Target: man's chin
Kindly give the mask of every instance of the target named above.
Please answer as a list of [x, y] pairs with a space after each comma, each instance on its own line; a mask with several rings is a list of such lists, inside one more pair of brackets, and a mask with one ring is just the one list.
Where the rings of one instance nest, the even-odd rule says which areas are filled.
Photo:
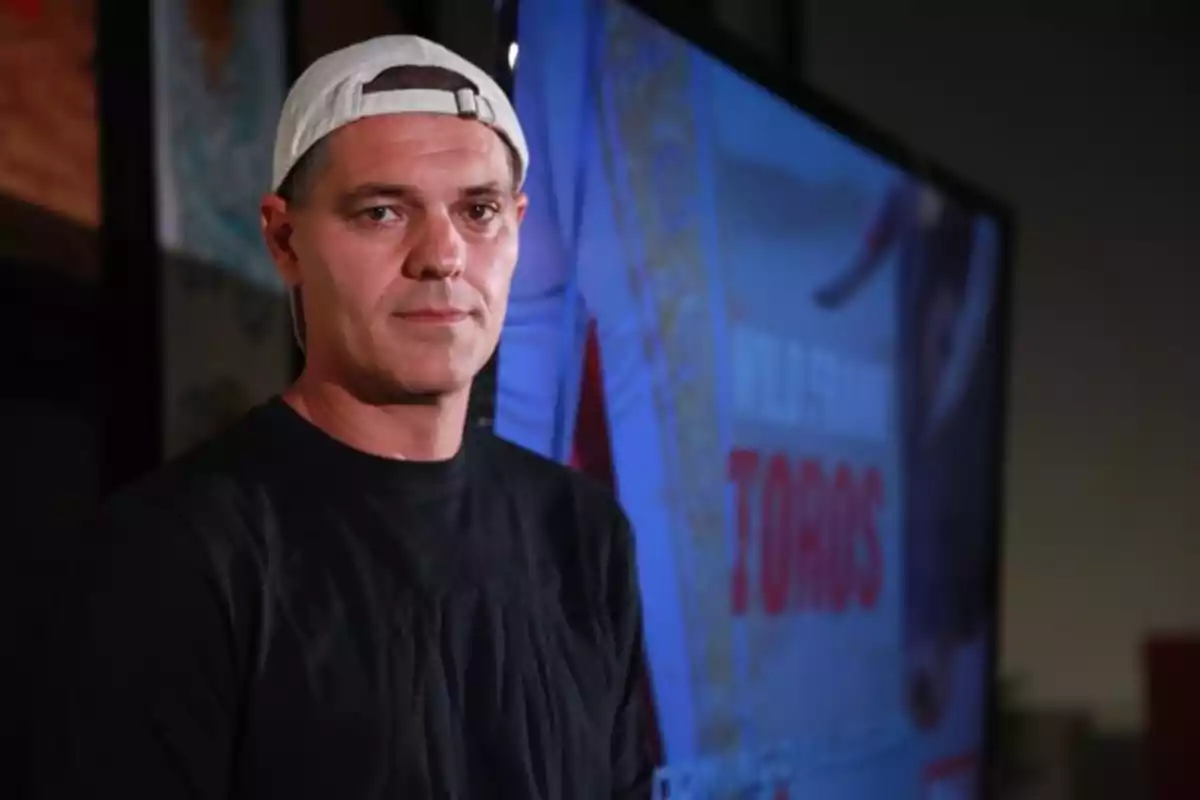
[[450, 398], [469, 392], [473, 376], [469, 374], [457, 374], [444, 372], [437, 374], [390, 376], [386, 379], [375, 382], [372, 393], [374, 405], [434, 405], [439, 404]]

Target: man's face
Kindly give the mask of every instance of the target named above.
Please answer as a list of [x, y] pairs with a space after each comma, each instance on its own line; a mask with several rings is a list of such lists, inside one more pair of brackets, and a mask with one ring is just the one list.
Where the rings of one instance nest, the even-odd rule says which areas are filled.
[[331, 134], [303, 201], [288, 205], [273, 195], [263, 202], [264, 228], [276, 261], [289, 285], [301, 285], [306, 327], [306, 353], [309, 365], [378, 403], [441, 395], [465, 389], [495, 349], [505, 315], [510, 284], [518, 253], [518, 231], [527, 199], [515, 191], [508, 150], [498, 135], [480, 122], [433, 114], [399, 114], [364, 118]]

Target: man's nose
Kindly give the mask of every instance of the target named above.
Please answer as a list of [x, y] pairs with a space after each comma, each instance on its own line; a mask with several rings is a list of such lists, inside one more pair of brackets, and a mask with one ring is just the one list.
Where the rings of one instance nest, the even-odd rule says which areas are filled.
[[418, 280], [443, 280], [461, 275], [465, 267], [465, 243], [449, 214], [445, 210], [427, 213], [424, 217], [416, 244], [409, 253], [405, 266], [410, 278]]

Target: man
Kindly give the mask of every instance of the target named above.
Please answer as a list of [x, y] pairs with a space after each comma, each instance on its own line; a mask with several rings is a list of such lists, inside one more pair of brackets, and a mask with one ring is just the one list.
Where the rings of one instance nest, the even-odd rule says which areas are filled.
[[648, 796], [648, 767], [642, 750], [642, 627], [632, 539], [624, 516], [603, 488], [566, 469], [497, 439], [464, 428], [470, 384], [498, 344], [526, 201], [520, 187], [529, 163], [525, 140], [510, 103], [489, 76], [443, 48], [414, 37], [383, 37], [332, 54], [315, 63], [292, 88], [282, 114], [275, 151], [274, 190], [262, 203], [262, 227], [269, 249], [293, 295], [306, 365], [297, 383], [205, 447], [117, 497], [104, 514], [77, 582], [84, 596], [60, 677], [53, 682], [37, 783], [41, 797], [268, 798], [584, 798]]

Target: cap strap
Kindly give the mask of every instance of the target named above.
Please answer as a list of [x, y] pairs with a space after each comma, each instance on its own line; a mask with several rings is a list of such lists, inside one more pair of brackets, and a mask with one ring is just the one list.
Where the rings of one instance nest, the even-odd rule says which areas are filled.
[[490, 125], [494, 124], [497, 118], [489, 100], [469, 89], [464, 89], [454, 92], [442, 90], [416, 89], [404, 89], [374, 92], [361, 95], [361, 110], [364, 115], [413, 112], [440, 113], [475, 119]]

